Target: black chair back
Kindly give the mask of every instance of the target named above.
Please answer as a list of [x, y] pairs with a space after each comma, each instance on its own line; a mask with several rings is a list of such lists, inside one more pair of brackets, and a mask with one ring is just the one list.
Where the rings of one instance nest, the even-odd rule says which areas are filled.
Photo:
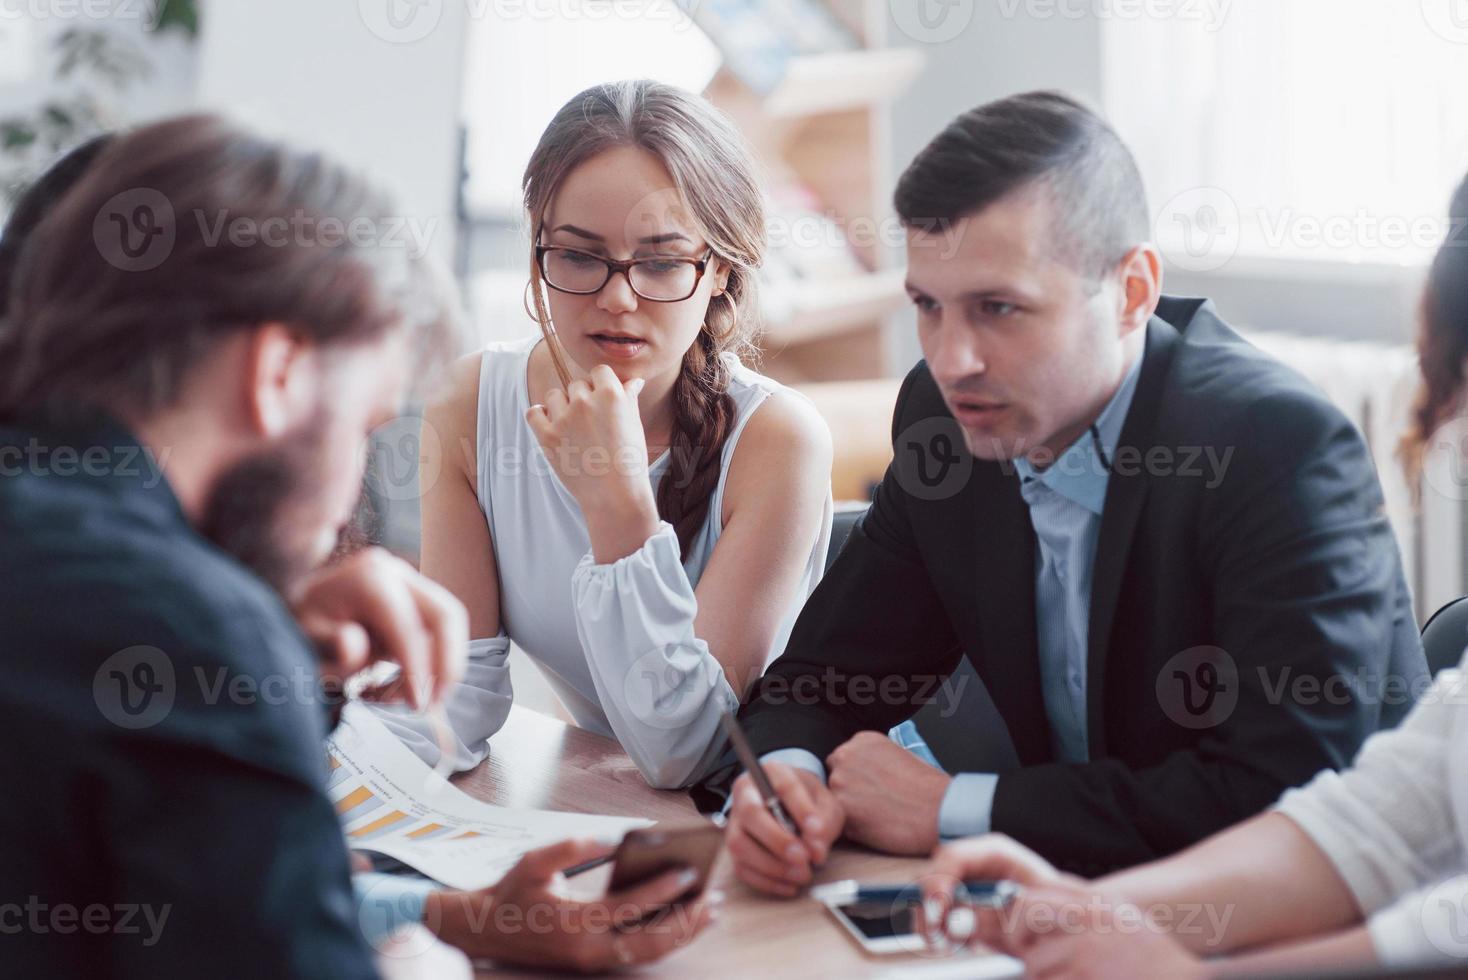
[[1461, 660], [1468, 645], [1468, 595], [1448, 603], [1436, 612], [1425, 624], [1422, 631], [1423, 646], [1430, 674], [1434, 676], [1442, 669], [1456, 666]]

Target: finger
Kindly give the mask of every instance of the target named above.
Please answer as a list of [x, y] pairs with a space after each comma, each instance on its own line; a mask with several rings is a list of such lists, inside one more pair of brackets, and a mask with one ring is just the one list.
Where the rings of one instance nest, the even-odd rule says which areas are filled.
[[429, 686], [427, 672], [429, 634], [407, 585], [405, 572], [412, 572], [409, 565], [378, 550], [362, 552], [361, 560], [371, 562], [367, 573], [359, 580], [356, 599], [351, 612], [373, 640], [373, 658], [398, 663], [407, 679], [409, 702], [418, 710], [424, 707]]
[[805, 847], [809, 860], [822, 864], [829, 851], [829, 841], [825, 836], [827, 830], [814, 797], [814, 792], [795, 770], [785, 767], [777, 767], [770, 774], [771, 782], [788, 815], [800, 830], [800, 838]]
[[607, 364], [598, 364], [587, 375], [588, 391], [609, 391], [614, 393], [622, 386], [614, 371]]
[[1027, 974], [1039, 977], [1057, 977], [1075, 975], [1072, 967], [1077, 946], [1072, 936], [1061, 933], [1056, 933], [1048, 936], [1042, 941], [1031, 944], [1022, 951]]
[[737, 787], [735, 806], [738, 810], [740, 829], [768, 852], [789, 866], [799, 868], [809, 865], [809, 852], [799, 839], [781, 826], [764, 805], [758, 792], [752, 784], [747, 783], [742, 787]]
[[563, 416], [568, 406], [568, 400], [566, 392], [559, 388], [555, 388], [547, 393], [542, 403], [548, 418], [553, 422]]
[[307, 614], [300, 618], [299, 625], [317, 651], [323, 680], [338, 685], [368, 665], [371, 652], [371, 641], [365, 629], [359, 623], [338, 621], [326, 616]]
[[736, 833], [728, 838], [727, 849], [736, 864], [750, 869], [772, 879], [785, 880], [799, 884], [809, 879], [809, 875], [792, 876], [789, 863], [769, 853], [762, 845], [745, 835]]
[[548, 448], [552, 445], [553, 435], [553, 425], [546, 406], [541, 403], [530, 407], [527, 411], [525, 417], [527, 423], [538, 441], [543, 448]]
[[801, 887], [781, 877], [769, 875], [743, 864], [736, 863], [734, 867], [736, 877], [750, 887], [761, 892], [787, 898], [793, 898], [802, 892]]
[[616, 845], [586, 838], [573, 838], [526, 853], [506, 877], [513, 875], [520, 880], [545, 883], [565, 869], [608, 856], [613, 853]]
[[571, 382], [567, 389], [566, 394], [567, 401], [570, 403], [584, 402], [590, 398], [592, 390], [590, 386], [585, 379], [576, 379]]
[[654, 912], [673, 904], [687, 893], [697, 880], [697, 874], [692, 868], [680, 868], [667, 871], [649, 880], [609, 896], [606, 901], [612, 906], [614, 923], [620, 928], [638, 922]]
[[627, 381], [624, 386], [624, 390], [629, 397], [635, 400], [641, 393], [644, 388], [646, 383], [645, 379], [639, 378], [632, 378]]
[[706, 929], [713, 920], [713, 914], [705, 903], [700, 902], [676, 908], [655, 922], [623, 932], [619, 944], [623, 954], [616, 959], [628, 965], [643, 964], [659, 960], [678, 948], [690, 942]]
[[408, 579], [407, 583], [432, 640], [428, 649], [428, 667], [431, 684], [430, 703], [437, 703], [462, 679], [469, 644], [467, 614], [462, 604], [444, 587], [422, 575], [416, 574]]
[[980, 944], [1000, 952], [1011, 953], [1014, 948], [1014, 924], [1019, 920], [1003, 911], [991, 908], [977, 908], [975, 912], [975, 930], [969, 945]]

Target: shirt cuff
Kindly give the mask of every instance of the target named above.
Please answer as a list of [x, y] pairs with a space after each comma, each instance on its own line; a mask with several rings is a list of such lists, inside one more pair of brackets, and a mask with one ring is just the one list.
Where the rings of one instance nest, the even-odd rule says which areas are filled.
[[998, 780], [997, 774], [979, 773], [962, 773], [954, 777], [941, 803], [938, 822], [940, 837], [949, 838], [973, 836], [988, 833], [991, 828], [992, 806]]
[[[774, 762], [781, 763], [813, 773], [824, 783], [826, 779], [826, 772], [820, 759], [807, 749], [788, 747], [769, 752], [760, 757], [761, 766]], [[720, 811], [726, 818], [733, 802], [732, 791]]]
[[773, 762], [780, 763], [813, 773], [824, 783], [826, 779], [826, 771], [820, 759], [807, 749], [790, 747], [771, 751], [761, 756], [760, 761], [763, 766]]
[[429, 879], [374, 872], [361, 872], [353, 875], [353, 887], [358, 913], [359, 930], [366, 941], [374, 946], [402, 929], [422, 922], [427, 895], [441, 887]]

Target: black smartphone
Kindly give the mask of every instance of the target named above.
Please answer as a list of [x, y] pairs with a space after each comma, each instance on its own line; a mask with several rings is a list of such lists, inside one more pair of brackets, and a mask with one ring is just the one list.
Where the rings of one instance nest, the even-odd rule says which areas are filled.
[[702, 822], [688, 825], [660, 826], [629, 831], [624, 837], [613, 856], [613, 868], [608, 889], [612, 894], [647, 881], [667, 871], [684, 867], [693, 869], [697, 876], [695, 882], [674, 901], [684, 901], [701, 894], [723, 845], [723, 828], [710, 823]]

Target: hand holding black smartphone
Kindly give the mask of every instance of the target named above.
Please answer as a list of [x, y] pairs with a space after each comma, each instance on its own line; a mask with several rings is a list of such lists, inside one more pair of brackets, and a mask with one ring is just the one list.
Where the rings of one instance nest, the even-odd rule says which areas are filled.
[[628, 831], [613, 856], [613, 867], [609, 887], [611, 893], [620, 892], [674, 869], [689, 868], [696, 873], [695, 881], [676, 901], [686, 901], [699, 895], [705, 890], [709, 876], [723, 844], [723, 828], [711, 823], [701, 822], [695, 824], [652, 827]]

